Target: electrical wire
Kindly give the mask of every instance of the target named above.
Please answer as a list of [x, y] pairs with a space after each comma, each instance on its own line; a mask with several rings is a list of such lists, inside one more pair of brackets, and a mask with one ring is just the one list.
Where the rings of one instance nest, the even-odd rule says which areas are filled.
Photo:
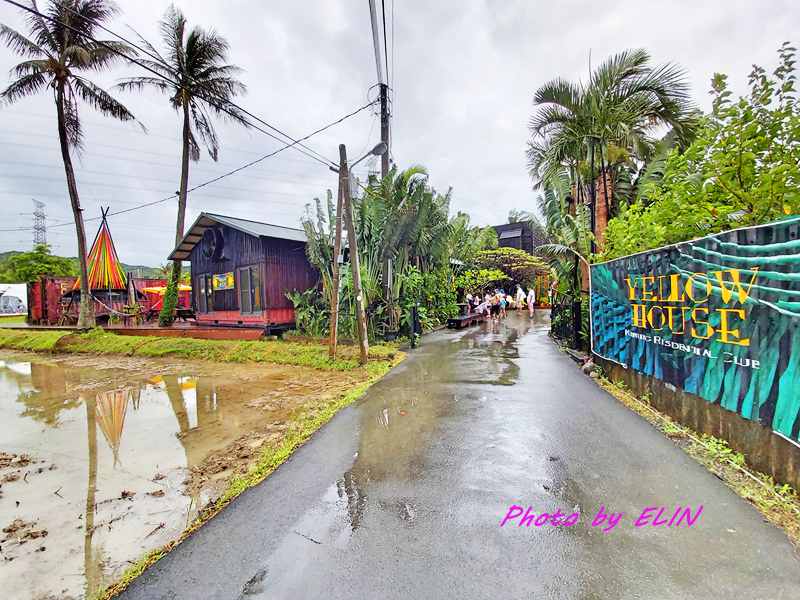
[[[304, 148], [317, 156], [326, 163], [336, 164], [329, 159], [310, 148], [300, 143], [302, 140], [296, 140], [290, 136], [230, 100], [220, 96], [203, 82], [199, 81], [190, 75], [181, 73], [181, 77], [186, 77], [193, 82], [219, 98], [226, 105], [232, 106], [286, 138], [298, 146]], [[106, 27], [99, 21], [87, 19], [92, 22], [94, 26], [110, 34], [155, 60], [161, 64], [170, 71], [174, 72], [172, 68], [157, 52], [154, 54]], [[68, 6], [64, 5], [65, 9], [82, 18], [84, 17]], [[140, 39], [144, 39], [140, 35]]]
[[386, 70], [386, 82], [388, 86], [390, 78], [388, 59], [388, 46], [387, 42], [386, 19], [385, 0], [381, 0], [381, 5], [382, 19], [383, 29], [384, 51], [384, 58]]
[[[201, 82], [193, 81], [205, 89], [225, 102], [221, 106], [204, 99], [204, 100], [219, 110], [226, 113], [235, 118], [242, 118], [227, 106], [231, 106], [277, 132], [293, 142], [286, 147], [293, 147], [300, 152], [327, 166], [337, 166], [335, 162], [306, 147], [310, 151], [322, 158], [311, 155], [297, 147], [304, 140], [295, 140], [253, 114], [232, 102], [219, 96]], [[159, 79], [173, 86], [174, 82], [166, 78], [160, 73], [144, 64], [140, 61], [110, 46], [104, 42], [93, 37], [83, 35], [83, 37], [116, 54], [154, 75]], [[32, 8], [23, 5], [13, 0], [4, 0], [5, 2], [22, 10], [59, 25], [77, 33], [81, 33], [74, 27], [57, 19]], [[114, 33], [97, 22], [84, 17], [70, 8], [65, 6], [67, 10], [91, 22], [97, 27], [113, 35], [133, 47], [152, 57], [154, 56], [135, 44], [132, 44], [118, 34]], [[251, 127], [284, 144], [284, 141], [260, 127], [244, 120]], [[171, 70], [170, 66], [160, 57], [153, 57], [158, 61]], [[180, 86], [183, 90], [190, 91], [185, 86]]]
[[[252, 127], [262, 132], [285, 145], [277, 150], [231, 171], [191, 188], [187, 193], [195, 191], [228, 177], [292, 147], [309, 157], [328, 166], [336, 163], [307, 147], [302, 142], [319, 133], [349, 118], [370, 107], [374, 102], [366, 105], [298, 140], [294, 139], [253, 114], [232, 102], [226, 101], [227, 104], [235, 108], [258, 122], [263, 124], [293, 142], [289, 144], [257, 126], [247, 123]], [[173, 83], [154, 70], [99, 40], [89, 37], [94, 42], [112, 52], [119, 55], [156, 76], [167, 83]], [[78, 31], [68, 24], [12, 0], [3, 1], [24, 11], [60, 25], [73, 31]], [[123, 37], [110, 30], [99, 23], [93, 21], [94, 25], [144, 53], [169, 68], [168, 64], [159, 56], [154, 56], [137, 45], [131, 43]], [[116, 216], [158, 204], [175, 198], [177, 193], [161, 199], [112, 213], [106, 216]], [[212, 106], [229, 114], [234, 114], [224, 106], [219, 106], [209, 102]], [[297, 146], [303, 147], [317, 155], [320, 159], [302, 151]], [[70, 225], [72, 223], [64, 223], [51, 226], [53, 228]], [[213, 91], [202, 83], [194, 81], [215, 95]], [[101, 217], [85, 219], [85, 222], [97, 220]], [[68, 7], [64, 8], [77, 15], [82, 16]], [[385, 37], [385, 14], [384, 17], [384, 45], [386, 44]], [[15, 230], [1, 230], [2, 231], [20, 231], [20, 228]]]

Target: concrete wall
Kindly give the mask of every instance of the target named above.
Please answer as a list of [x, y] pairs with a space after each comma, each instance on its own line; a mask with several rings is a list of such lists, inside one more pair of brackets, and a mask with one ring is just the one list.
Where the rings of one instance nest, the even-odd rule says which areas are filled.
[[728, 442], [731, 447], [744, 455], [749, 466], [770, 476], [777, 482], [790, 484], [795, 490], [800, 490], [800, 446], [752, 420], [745, 419], [737, 413], [727, 410], [700, 397], [686, 392], [663, 381], [631, 369], [626, 369], [617, 364], [595, 355], [594, 360], [613, 381], [623, 381], [637, 396], [650, 395], [652, 406], [677, 422], [701, 434], [705, 433]]

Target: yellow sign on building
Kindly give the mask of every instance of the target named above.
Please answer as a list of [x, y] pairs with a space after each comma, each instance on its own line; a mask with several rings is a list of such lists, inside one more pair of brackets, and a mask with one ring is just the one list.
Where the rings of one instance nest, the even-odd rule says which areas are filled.
[[225, 290], [234, 289], [234, 275], [233, 271], [228, 273], [220, 274], [213, 276], [213, 281], [212, 286], [215, 291], [221, 290]]

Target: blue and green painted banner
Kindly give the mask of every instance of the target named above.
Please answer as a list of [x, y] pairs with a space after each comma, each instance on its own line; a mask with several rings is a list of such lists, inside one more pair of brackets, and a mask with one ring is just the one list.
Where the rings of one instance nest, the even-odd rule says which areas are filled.
[[800, 218], [795, 216], [768, 224], [734, 230], [597, 264], [591, 266], [591, 306], [593, 351], [600, 356], [659, 379], [760, 423], [797, 441], [800, 428]]

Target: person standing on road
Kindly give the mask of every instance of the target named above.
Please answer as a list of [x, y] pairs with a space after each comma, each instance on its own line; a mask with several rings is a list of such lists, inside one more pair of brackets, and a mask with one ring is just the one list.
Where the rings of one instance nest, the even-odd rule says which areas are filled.
[[534, 307], [536, 298], [535, 297], [535, 292], [532, 286], [528, 286], [527, 303], [530, 317], [533, 318], [534, 314]]
[[489, 302], [490, 304], [490, 312], [492, 321], [499, 320], [500, 310], [499, 296], [499, 292], [495, 289], [495, 293], [491, 295]]
[[521, 286], [518, 283], [516, 291], [516, 295], [517, 311], [520, 316], [522, 315], [522, 310], [525, 299], [525, 293]]

